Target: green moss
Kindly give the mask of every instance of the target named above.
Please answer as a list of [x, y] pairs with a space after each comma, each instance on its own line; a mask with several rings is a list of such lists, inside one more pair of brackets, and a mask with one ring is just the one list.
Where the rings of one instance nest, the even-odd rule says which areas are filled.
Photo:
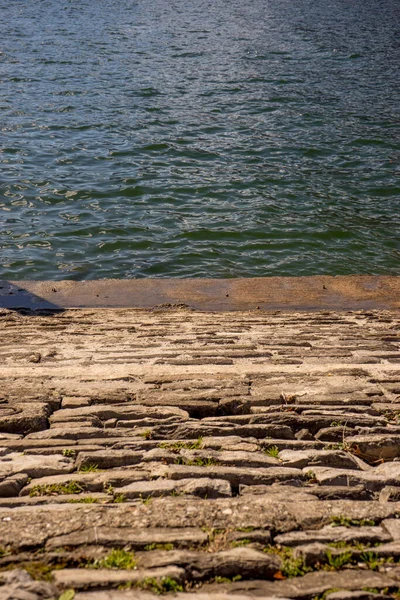
[[145, 546], [144, 550], [147, 551], [161, 550], [164, 551], [170, 551], [174, 550], [174, 545], [171, 543], [154, 543]]
[[242, 576], [238, 574], [239, 575], [236, 575], [231, 578], [221, 576], [217, 576], [214, 578], [214, 582], [220, 584], [226, 583], [230, 583], [241, 580], [242, 578]]
[[59, 569], [65, 567], [65, 564], [54, 565], [38, 560], [33, 560], [28, 562], [10, 563], [0, 569], [0, 571], [7, 571], [15, 569], [22, 569], [28, 573], [34, 580], [47, 581], [52, 581], [52, 573], [55, 569]]
[[236, 540], [231, 542], [231, 547], [240, 547], [245, 546], [251, 543], [251, 540], [246, 538], [247, 539]]
[[213, 458], [209, 457], [207, 458], [196, 458], [192, 460], [188, 460], [185, 464], [191, 466], [202, 466], [207, 467], [220, 465], [220, 462]]
[[125, 589], [138, 588], [143, 590], [150, 591], [157, 595], [161, 595], [170, 592], [176, 593], [185, 591], [182, 585], [172, 578], [168, 577], [164, 577], [160, 579], [152, 578], [147, 578], [139, 582], [129, 582], [120, 586], [119, 585], [119, 589]]
[[100, 501], [96, 498], [94, 498], [90, 496], [86, 497], [79, 498], [73, 499], [72, 499], [67, 502], [72, 503], [86, 503], [90, 504], [94, 503], [98, 503]]
[[327, 545], [333, 548], [337, 548], [339, 549], [341, 548], [350, 550], [355, 551], [362, 551], [366, 548], [365, 547], [369, 545], [368, 543], [353, 542], [349, 542], [341, 540], [342, 541], [333, 542], [329, 542]]
[[0, 546], [0, 558], [7, 556], [11, 554], [11, 551], [8, 549], [2, 546]]
[[62, 484], [58, 484], [38, 485], [33, 487], [30, 491], [30, 497], [44, 496], [61, 495], [79, 494], [86, 490], [83, 485], [75, 481], [68, 481]]
[[357, 527], [370, 526], [375, 526], [375, 521], [371, 519], [353, 519], [348, 517], [342, 516], [332, 516], [331, 521], [334, 526]]

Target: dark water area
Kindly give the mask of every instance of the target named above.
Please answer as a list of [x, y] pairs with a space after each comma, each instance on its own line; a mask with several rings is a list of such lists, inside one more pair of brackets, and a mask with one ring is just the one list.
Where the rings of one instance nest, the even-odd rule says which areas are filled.
[[400, 1], [394, 0], [154, 0], [0, 0], [0, 122], [0, 277], [18, 279], [93, 279], [107, 277], [224, 277], [366, 273], [400, 274], [400, 144], [399, 121], [400, 95]]

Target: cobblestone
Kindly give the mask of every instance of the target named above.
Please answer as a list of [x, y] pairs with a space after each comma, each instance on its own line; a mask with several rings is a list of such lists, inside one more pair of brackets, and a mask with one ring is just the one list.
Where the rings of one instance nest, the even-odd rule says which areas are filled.
[[177, 599], [259, 599], [394, 600], [400, 584], [400, 314], [394, 311], [201, 313], [184, 310], [82, 309], [39, 313], [0, 310], [0, 354], [2, 384], [0, 394], [0, 599], [58, 600], [62, 593], [73, 588], [76, 600], [150, 600], [162, 591]]

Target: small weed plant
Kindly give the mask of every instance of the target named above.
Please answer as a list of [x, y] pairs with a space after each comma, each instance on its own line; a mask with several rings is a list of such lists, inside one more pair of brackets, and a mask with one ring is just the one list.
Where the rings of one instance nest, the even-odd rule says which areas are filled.
[[164, 442], [159, 445], [160, 448], [166, 449], [172, 452], [179, 453], [181, 449], [193, 450], [200, 449], [203, 442], [203, 438], [199, 437], [197, 441], [193, 442], [187, 442], [179, 441], [174, 443], [172, 442]]
[[99, 568], [114, 569], [132, 569], [136, 568], [137, 562], [134, 557], [134, 553], [121, 549], [116, 548], [111, 550], [104, 558], [98, 559], [88, 564], [88, 568], [101, 569]]
[[277, 446], [271, 446], [264, 450], [264, 453], [270, 457], [277, 458], [279, 457], [279, 450]]
[[348, 517], [342, 516], [331, 516], [331, 523], [335, 526], [356, 527], [371, 526], [375, 526], [375, 521], [371, 519], [353, 519]]
[[79, 494], [86, 490], [80, 483], [74, 481], [70, 481], [62, 484], [37, 485], [33, 487], [30, 491], [30, 497], [44, 496], [61, 495]]
[[98, 472], [99, 470], [98, 465], [94, 464], [84, 464], [80, 466], [79, 471], [79, 472], [86, 473]]

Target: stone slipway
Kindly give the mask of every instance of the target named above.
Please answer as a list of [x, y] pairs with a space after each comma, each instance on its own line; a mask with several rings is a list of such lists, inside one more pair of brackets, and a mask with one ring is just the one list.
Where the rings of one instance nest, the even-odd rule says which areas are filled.
[[[150, 600], [162, 592], [174, 598], [205, 600], [287, 598], [306, 600], [381, 600], [398, 598], [400, 576], [400, 342], [397, 279], [360, 277], [299, 280], [228, 282], [132, 282], [131, 296], [122, 297], [123, 282], [2, 284], [0, 322], [0, 599], [37, 600]], [[114, 308], [99, 306], [107, 288], [115, 291], [111, 304], [132, 301], [134, 307]], [[29, 310], [33, 295], [42, 309], [54, 294], [54, 310]], [[86, 302], [86, 308], [71, 309], [74, 289], [83, 294], [77, 304]], [[324, 293], [342, 304], [340, 310], [322, 302]], [[215, 310], [218, 296], [227, 310]]]
[[168, 304], [184, 304], [193, 309], [207, 311], [225, 311], [262, 309], [266, 310], [277, 309], [307, 310], [326, 309], [400, 309], [400, 277], [386, 276], [352, 276], [281, 277], [238, 279], [161, 279], [74, 281], [10, 281], [0, 280], [0, 306], [10, 308], [33, 308], [125, 307], [148, 308]]

